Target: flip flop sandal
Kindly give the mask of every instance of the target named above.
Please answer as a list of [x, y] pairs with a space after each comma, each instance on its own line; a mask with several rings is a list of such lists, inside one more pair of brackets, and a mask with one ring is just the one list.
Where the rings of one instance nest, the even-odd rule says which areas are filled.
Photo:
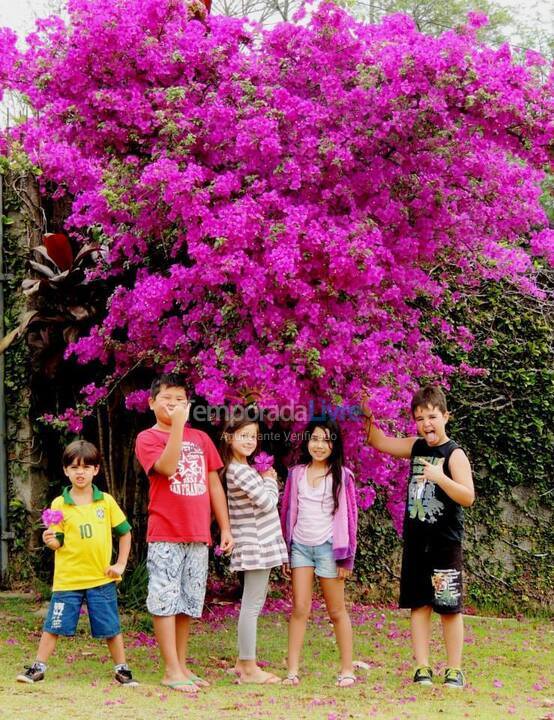
[[[168, 688], [186, 694], [194, 694], [198, 692], [198, 687], [192, 679], [188, 679], [186, 680], [180, 680], [165, 682], [161, 683], [162, 687]], [[180, 690], [186, 687], [195, 688], [194, 690]]]
[[210, 683], [209, 682], [193, 673], [189, 676], [189, 678], [198, 687], [209, 687]]
[[349, 674], [339, 674], [337, 677], [336, 687], [345, 688], [353, 686], [356, 682], [356, 676]]
[[282, 680], [282, 684], [291, 686], [295, 686], [299, 685], [300, 681], [298, 674], [294, 673], [288, 673], [286, 678]]

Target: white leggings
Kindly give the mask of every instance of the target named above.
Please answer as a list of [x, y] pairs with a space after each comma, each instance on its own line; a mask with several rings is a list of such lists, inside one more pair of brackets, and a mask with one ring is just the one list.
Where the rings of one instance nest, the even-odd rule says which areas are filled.
[[271, 569], [244, 570], [244, 584], [238, 626], [238, 648], [240, 660], [256, 660], [256, 652], [257, 620], [265, 602]]

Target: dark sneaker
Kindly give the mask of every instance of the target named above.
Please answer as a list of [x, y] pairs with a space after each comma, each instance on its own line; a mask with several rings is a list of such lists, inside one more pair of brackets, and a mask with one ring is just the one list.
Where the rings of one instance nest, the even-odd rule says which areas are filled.
[[19, 682], [29, 683], [30, 684], [44, 680], [45, 676], [45, 672], [42, 666], [36, 663], [32, 664], [34, 665], [28, 666], [24, 666], [25, 672], [18, 675], [16, 679]]
[[444, 685], [449, 687], [456, 688], [463, 688], [465, 685], [465, 678], [461, 670], [454, 668], [447, 668], [445, 672]]
[[427, 686], [432, 685], [433, 672], [429, 666], [423, 666], [416, 669], [413, 680], [414, 683]]
[[139, 685], [138, 681], [133, 679], [131, 670], [127, 668], [121, 668], [115, 671], [115, 680], [122, 685], [133, 687]]

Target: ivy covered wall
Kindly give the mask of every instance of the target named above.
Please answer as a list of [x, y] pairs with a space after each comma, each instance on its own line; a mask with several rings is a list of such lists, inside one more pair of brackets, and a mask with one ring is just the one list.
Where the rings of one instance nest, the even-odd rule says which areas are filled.
[[[28, 348], [24, 342], [19, 341], [12, 344], [4, 354], [5, 367], [6, 441], [8, 488], [8, 521], [13, 537], [9, 545], [8, 583], [30, 583], [44, 560], [43, 549], [36, 543], [38, 510], [43, 505], [47, 482], [43, 467], [43, 455], [32, 408], [31, 373]], [[27, 301], [21, 290], [21, 281], [28, 275], [27, 261], [31, 248], [38, 244], [42, 235], [42, 218], [34, 172], [24, 154], [13, 156], [9, 162], [4, 158], [0, 158], [0, 171], [2, 175], [3, 203], [3, 223], [4, 325], [6, 334], [18, 326], [21, 317], [28, 309]]]
[[[478, 501], [468, 515], [467, 567], [473, 579], [471, 595], [476, 602], [494, 604], [502, 597], [524, 607], [529, 604], [552, 608], [554, 584], [552, 549], [554, 545], [552, 514], [554, 502], [553, 468], [554, 448], [554, 368], [552, 348], [554, 315], [552, 305], [546, 298], [535, 299], [523, 298], [506, 287], [487, 288], [478, 307], [457, 309], [471, 319], [479, 340], [470, 358], [475, 364], [488, 369], [488, 374], [483, 378], [457, 379], [452, 386], [455, 414], [451, 430], [468, 448], [475, 470]], [[554, 287], [552, 273], [543, 272], [542, 281], [551, 298]]]
[[[449, 362], [467, 362], [487, 370], [483, 376], [455, 376], [447, 396], [452, 416], [447, 432], [467, 451], [475, 474], [476, 502], [472, 508], [465, 511], [466, 523], [465, 559], [467, 581], [466, 598], [469, 605], [514, 611], [537, 610], [552, 612], [554, 593], [553, 524], [554, 486], [553, 482], [554, 434], [553, 306], [550, 300], [554, 286], [552, 272], [541, 271], [541, 280], [546, 296], [534, 299], [522, 296], [507, 286], [484, 286], [479, 303], [466, 307], [461, 300], [443, 308], [445, 319], [468, 326], [476, 336], [473, 350], [464, 356], [454, 346], [442, 345], [442, 357]], [[395, 597], [400, 559], [400, 542], [378, 501], [361, 520], [358, 572], [373, 596]]]

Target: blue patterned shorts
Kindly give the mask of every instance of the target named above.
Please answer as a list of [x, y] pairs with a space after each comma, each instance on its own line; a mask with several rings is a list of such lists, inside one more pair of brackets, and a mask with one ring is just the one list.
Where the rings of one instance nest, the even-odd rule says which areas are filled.
[[208, 546], [203, 543], [184, 543], [154, 542], [148, 544], [147, 566], [149, 579], [148, 588], [147, 609], [154, 616], [171, 616], [182, 614], [192, 617], [200, 617], [203, 609], [208, 570]]
[[51, 634], [65, 636], [74, 636], [75, 634], [83, 601], [87, 604], [88, 613], [92, 636], [96, 638], [113, 638], [121, 632], [118, 610], [116, 582], [109, 582], [103, 585], [81, 590], [53, 591], [47, 616], [44, 625], [43, 630]]

